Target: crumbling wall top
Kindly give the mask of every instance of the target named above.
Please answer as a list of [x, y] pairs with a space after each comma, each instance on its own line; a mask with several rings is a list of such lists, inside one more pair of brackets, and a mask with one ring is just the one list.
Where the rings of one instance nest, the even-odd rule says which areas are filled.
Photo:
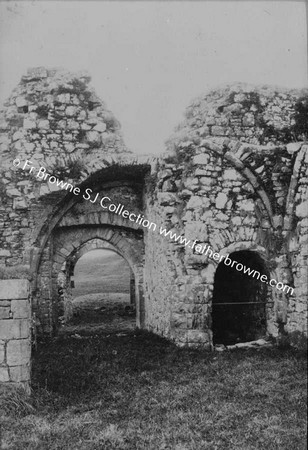
[[186, 109], [185, 120], [178, 127], [175, 133], [167, 143], [168, 151], [173, 150], [180, 144], [185, 144], [187, 148], [191, 141], [197, 146], [203, 138], [211, 136], [225, 137], [256, 145], [266, 145], [270, 146], [306, 140], [308, 133], [308, 89], [292, 90], [270, 86], [257, 86], [241, 83], [236, 83], [212, 90], [194, 100]]
[[48, 69], [40, 67], [30, 69], [6, 101], [0, 117], [0, 127], [2, 134], [0, 145], [0, 155], [2, 167], [11, 166], [13, 158], [18, 158], [22, 161], [31, 160], [34, 165], [47, 167], [53, 174], [62, 178], [78, 180], [84, 170], [92, 172], [96, 162], [111, 153], [120, 155], [130, 153], [125, 146], [121, 135], [119, 123], [96, 94], [93, 88], [89, 85], [90, 77], [86, 72], [73, 73], [60, 69]]

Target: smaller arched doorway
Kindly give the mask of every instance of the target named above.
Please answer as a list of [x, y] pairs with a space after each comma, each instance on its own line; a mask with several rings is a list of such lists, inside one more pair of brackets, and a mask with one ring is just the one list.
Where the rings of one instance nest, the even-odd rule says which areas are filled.
[[214, 344], [221, 344], [230, 345], [239, 342], [246, 342], [255, 340], [265, 336], [266, 332], [266, 306], [268, 294], [268, 287], [267, 283], [261, 282], [260, 277], [264, 275], [268, 276], [268, 271], [265, 263], [258, 253], [250, 250], [234, 251], [229, 256], [229, 260], [237, 262], [232, 264], [227, 264], [228, 260], [223, 260], [218, 266], [215, 274], [212, 309], [212, 320], [213, 340]]
[[58, 295], [58, 305], [59, 323], [73, 325], [99, 324], [103, 327], [104, 322], [108, 329], [116, 328], [120, 321], [125, 329], [136, 328], [136, 302], [135, 273], [127, 260], [115, 247], [104, 241], [95, 239], [89, 241], [69, 256], [63, 264], [57, 277]]
[[131, 317], [134, 322], [135, 314], [135, 310], [134, 306], [131, 302], [131, 295], [130, 295], [132, 271], [128, 263], [123, 257], [113, 250], [109, 249], [98, 248], [86, 252], [78, 259], [71, 273], [72, 301], [75, 314], [78, 318], [78, 322], [101, 322], [105, 321], [110, 322], [117, 318], [121, 317], [122, 323], [126, 316]]

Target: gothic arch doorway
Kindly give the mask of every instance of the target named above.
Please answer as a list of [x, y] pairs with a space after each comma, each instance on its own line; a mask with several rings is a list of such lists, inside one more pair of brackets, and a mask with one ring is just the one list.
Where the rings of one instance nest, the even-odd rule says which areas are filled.
[[[268, 285], [260, 280], [261, 275], [268, 275], [268, 270], [264, 261], [258, 253], [250, 250], [233, 251], [229, 256], [230, 260], [235, 261], [240, 265], [233, 264], [228, 266], [223, 260], [217, 267], [214, 280], [214, 285], [212, 309], [212, 320], [213, 340], [214, 344], [223, 344], [227, 345], [255, 340], [263, 337], [266, 333], [266, 306], [268, 295]], [[251, 274], [245, 273], [243, 269], [239, 270], [242, 266], [251, 269]]]
[[[71, 288], [73, 288], [73, 296], [83, 295], [85, 289], [89, 292], [116, 292], [123, 293], [127, 291], [127, 286], [129, 283], [129, 299], [131, 305], [135, 305], [136, 301], [135, 294], [135, 277], [134, 272], [131, 266], [120, 251], [113, 245], [105, 241], [98, 239], [92, 239], [82, 246], [70, 259], [67, 264], [68, 266], [66, 270], [69, 271]], [[96, 277], [95, 283], [86, 285], [86, 279], [81, 281], [81, 286], [79, 283], [78, 276], [83, 276], [83, 273], [79, 274], [78, 269], [86, 257], [93, 266], [94, 272], [91, 273], [93, 282], [93, 277], [97, 271], [96, 265], [99, 264], [102, 271], [108, 262], [109, 256], [113, 259], [109, 261], [116, 269], [108, 277], [112, 276], [113, 280], [109, 280], [108, 284], [99, 271]], [[87, 265], [84, 266], [83, 272], [87, 270]], [[99, 255], [103, 256], [100, 259]]]
[[64, 324], [75, 325], [93, 326], [96, 324], [109, 329], [119, 326], [120, 321], [123, 327], [136, 327], [136, 310], [131, 298], [131, 289], [133, 272], [129, 264], [123, 256], [111, 246], [107, 244], [105, 249], [103, 242], [89, 242], [76, 253], [66, 260], [61, 269], [58, 276], [58, 282], [60, 322]]

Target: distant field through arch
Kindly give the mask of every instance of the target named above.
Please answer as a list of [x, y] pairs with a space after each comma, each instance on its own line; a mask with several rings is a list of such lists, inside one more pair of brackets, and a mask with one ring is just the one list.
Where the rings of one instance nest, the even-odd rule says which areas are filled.
[[[75, 265], [72, 269], [71, 278], [72, 305], [73, 307], [73, 323], [82, 325], [83, 324], [95, 323], [107, 326], [109, 330], [112, 326], [119, 328], [119, 321], [125, 323], [125, 327], [130, 327], [135, 326], [135, 304], [132, 298], [132, 290], [134, 287], [134, 278], [130, 267], [126, 260], [115, 251], [108, 249], [100, 249], [98, 248], [84, 253], [77, 261]], [[129, 325], [124, 316], [129, 320]]]
[[73, 298], [86, 294], [107, 293], [116, 293], [127, 294], [129, 301], [130, 285], [130, 269], [128, 263], [119, 255], [112, 250], [104, 249], [99, 249], [90, 251], [82, 256], [76, 263], [74, 271], [74, 279]]

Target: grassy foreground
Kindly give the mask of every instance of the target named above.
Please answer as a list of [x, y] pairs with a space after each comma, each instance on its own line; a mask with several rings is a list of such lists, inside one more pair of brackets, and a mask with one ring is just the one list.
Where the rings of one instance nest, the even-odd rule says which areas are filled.
[[[144, 449], [148, 450], [233, 449], [293, 449], [306, 449], [306, 408], [306, 361], [302, 355], [276, 349], [242, 350], [219, 353], [209, 353], [192, 350], [179, 349], [164, 340], [147, 333], [132, 332], [82, 336], [63, 336], [45, 346], [41, 346], [34, 356], [33, 375], [34, 380], [31, 407], [26, 399], [2, 399], [1, 429], [2, 449], [27, 450], [105, 450]], [[13, 406], [19, 403], [19, 415]]]

